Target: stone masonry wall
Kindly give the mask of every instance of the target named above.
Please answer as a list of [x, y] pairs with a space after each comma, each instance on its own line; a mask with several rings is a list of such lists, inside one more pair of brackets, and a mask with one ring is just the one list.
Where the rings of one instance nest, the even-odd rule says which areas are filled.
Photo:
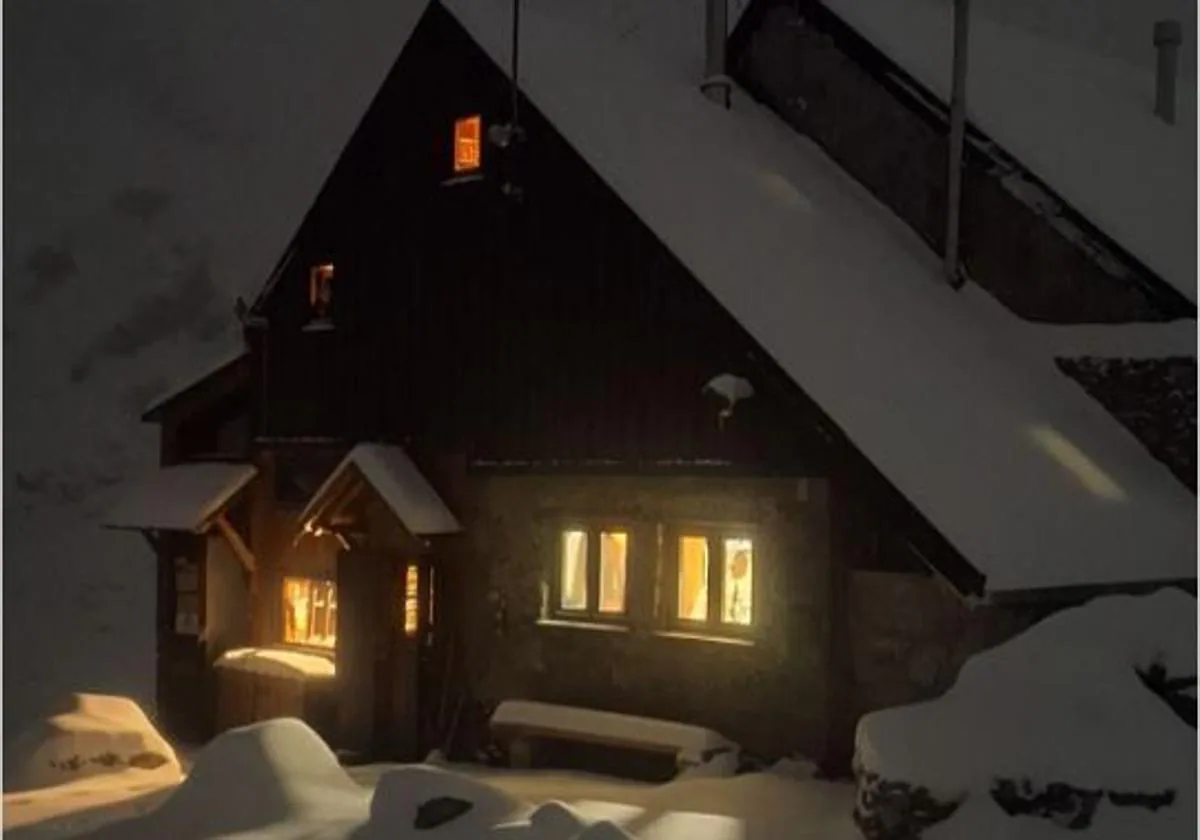
[[1010, 639], [1064, 603], [1035, 606], [989, 606], [970, 608], [937, 577], [883, 572], [856, 571], [851, 573], [850, 618], [856, 685], [856, 710], [859, 715], [884, 708], [922, 701], [939, 695], [951, 686], [963, 664], [972, 655]]
[[[511, 698], [535, 699], [687, 721], [713, 728], [763, 756], [779, 756], [796, 749], [819, 757], [824, 727], [829, 546], [826, 486], [822, 481], [787, 479], [561, 476], [474, 476], [454, 492], [468, 535], [460, 558], [478, 571], [464, 577], [466, 650], [473, 693], [483, 702]], [[683, 521], [746, 523], [757, 528], [754, 574], [759, 577], [756, 611], [757, 635], [752, 646], [668, 635], [652, 596], [658, 561], [657, 524]], [[562, 515], [601, 515], [633, 522], [633, 545], [629, 560], [630, 620], [628, 630], [606, 631], [541, 621], [543, 577], [555, 550]]]

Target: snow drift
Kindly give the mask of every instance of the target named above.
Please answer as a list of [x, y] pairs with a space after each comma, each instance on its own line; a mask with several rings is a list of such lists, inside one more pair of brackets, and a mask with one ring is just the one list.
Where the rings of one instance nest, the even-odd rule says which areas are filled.
[[855, 742], [861, 793], [869, 782], [872, 796], [886, 796], [882, 788], [902, 784], [894, 793], [921, 802], [930, 823], [944, 818], [968, 797], [1027, 803], [1049, 793], [1063, 801], [1062, 813], [1085, 814], [1084, 823], [1090, 822], [1101, 804], [1118, 805], [1134, 796], [1142, 812], [1173, 804], [1171, 811], [1188, 813], [1196, 783], [1195, 731], [1143, 680], [1156, 666], [1171, 677], [1193, 677], [1196, 672], [1196, 600], [1178, 589], [1164, 589], [1145, 597], [1105, 597], [1051, 616], [1014, 639], [968, 660], [952, 689], [935, 701], [868, 714], [860, 721]]
[[147, 784], [178, 782], [182, 777], [181, 766], [174, 751], [135, 702], [123, 697], [75, 693], [48, 717], [32, 725], [7, 746], [5, 752], [5, 792], [26, 791], [63, 785], [99, 776], [128, 775], [130, 783]]

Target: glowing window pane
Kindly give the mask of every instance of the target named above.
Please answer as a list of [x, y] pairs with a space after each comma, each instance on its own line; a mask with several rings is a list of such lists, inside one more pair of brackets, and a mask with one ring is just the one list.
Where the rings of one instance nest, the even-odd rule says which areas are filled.
[[407, 566], [405, 580], [404, 625], [404, 632], [406, 636], [411, 637], [417, 635], [419, 616], [419, 601], [418, 568], [414, 563]]
[[684, 536], [679, 542], [678, 597], [678, 618], [691, 621], [706, 621], [708, 616], [708, 576], [709, 562], [707, 537]]
[[562, 550], [560, 562], [560, 608], [564, 610], [586, 610], [588, 597], [587, 586], [587, 533], [579, 530], [563, 531], [562, 538]]
[[600, 593], [599, 612], [619, 614], [625, 612], [626, 578], [628, 535], [622, 532], [601, 532], [600, 537]]
[[334, 648], [336, 641], [337, 615], [336, 585], [330, 582], [291, 577], [285, 577], [282, 590], [283, 610], [283, 639], [285, 643]]
[[482, 142], [482, 120], [479, 114], [457, 120], [454, 127], [454, 173], [462, 173], [478, 170], [481, 166]]
[[721, 621], [725, 623], [748, 626], [753, 622], [753, 546], [751, 540], [728, 538], [723, 541], [724, 564], [723, 568]]
[[310, 305], [320, 314], [325, 314], [332, 300], [332, 287], [335, 271], [334, 264], [327, 263], [310, 267], [309, 284], [309, 295]]

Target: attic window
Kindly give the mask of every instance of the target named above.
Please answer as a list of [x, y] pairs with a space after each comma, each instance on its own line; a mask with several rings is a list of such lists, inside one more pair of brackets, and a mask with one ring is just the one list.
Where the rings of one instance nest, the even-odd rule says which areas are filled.
[[332, 286], [335, 273], [335, 267], [331, 262], [312, 266], [310, 270], [309, 281], [309, 300], [315, 319], [320, 320], [328, 320], [332, 303], [333, 290]]
[[454, 127], [454, 174], [461, 174], [474, 172], [480, 169], [482, 164], [482, 119], [480, 115], [473, 115], [456, 120]]

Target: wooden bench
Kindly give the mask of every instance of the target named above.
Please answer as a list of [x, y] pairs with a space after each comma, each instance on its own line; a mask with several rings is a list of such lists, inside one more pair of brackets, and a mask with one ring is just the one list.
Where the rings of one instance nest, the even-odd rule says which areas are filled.
[[677, 768], [695, 767], [721, 752], [738, 750], [735, 744], [712, 730], [677, 722], [569, 706], [522, 700], [506, 700], [499, 705], [491, 717], [490, 726], [497, 739], [508, 746], [511, 764], [515, 767], [530, 767], [532, 755], [532, 741], [540, 738], [571, 741], [607, 747], [643, 751], [674, 756]]

